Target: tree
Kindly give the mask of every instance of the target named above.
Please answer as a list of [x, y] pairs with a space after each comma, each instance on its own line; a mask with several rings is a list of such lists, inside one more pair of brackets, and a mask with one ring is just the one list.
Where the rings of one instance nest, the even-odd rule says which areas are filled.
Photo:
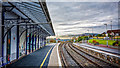
[[102, 34], [98, 34], [97, 37], [102, 37]]
[[88, 36], [84, 36], [83, 38], [84, 40], [88, 40]]
[[72, 39], [73, 43], [74, 42], [74, 38], [76, 43], [76, 38], [75, 35]]
[[78, 42], [82, 41], [83, 38], [80, 36], [78, 38]]

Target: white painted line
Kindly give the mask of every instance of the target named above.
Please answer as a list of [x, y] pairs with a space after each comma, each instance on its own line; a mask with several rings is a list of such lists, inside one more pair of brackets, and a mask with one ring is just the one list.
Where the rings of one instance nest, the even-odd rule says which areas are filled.
[[63, 67], [62, 66], [59, 54], [58, 49], [58, 47], [60, 43], [58, 43], [57, 46], [57, 54], [58, 58], [59, 68]]

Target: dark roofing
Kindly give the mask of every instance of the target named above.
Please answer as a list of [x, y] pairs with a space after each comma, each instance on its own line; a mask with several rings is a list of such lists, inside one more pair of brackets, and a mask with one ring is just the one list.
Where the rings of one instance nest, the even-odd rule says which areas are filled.
[[108, 30], [107, 33], [112, 33], [110, 32], [116, 33], [120, 33], [120, 29], [116, 30]]

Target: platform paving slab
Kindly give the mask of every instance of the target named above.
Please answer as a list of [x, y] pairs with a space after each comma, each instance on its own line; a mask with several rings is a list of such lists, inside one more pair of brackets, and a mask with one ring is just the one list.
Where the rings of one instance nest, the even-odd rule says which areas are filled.
[[[43, 61], [45, 56], [45, 57], [50, 48], [53, 47], [55, 44], [49, 44], [46, 46], [20, 59], [20, 60], [16, 61], [15, 63], [13, 63], [6, 68], [40, 68], [40, 66], [42, 62]], [[51, 56], [49, 55], [48, 58], [46, 59], [46, 61], [49, 61], [49, 57]], [[46, 67], [48, 65], [48, 62], [45, 62]], [[50, 53], [51, 54], [51, 53]]]
[[48, 67], [49, 68], [59, 68], [59, 62], [58, 57], [59, 59], [58, 55], [57, 48], [59, 44], [60, 43], [56, 44], [52, 51], [52, 52], [50, 56]]

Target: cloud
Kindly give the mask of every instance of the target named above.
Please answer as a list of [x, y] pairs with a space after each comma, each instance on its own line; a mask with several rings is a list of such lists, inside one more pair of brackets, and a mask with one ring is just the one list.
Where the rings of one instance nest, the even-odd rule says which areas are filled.
[[47, 0], [47, 2], [118, 2], [120, 0]]
[[110, 24], [114, 25], [113, 28], [114, 29], [118, 29], [117, 24], [118, 26], [118, 3], [116, 2], [49, 2], [47, 3], [49, 12], [52, 20], [54, 29], [56, 34], [61, 35], [75, 34], [79, 34], [86, 33], [88, 29], [89, 30], [92, 31], [91, 27], [92, 29], [93, 27], [94, 32], [97, 33], [101, 33], [107, 30], [105, 30], [105, 25], [103, 24], [108, 24], [108, 29], [111, 29]]

